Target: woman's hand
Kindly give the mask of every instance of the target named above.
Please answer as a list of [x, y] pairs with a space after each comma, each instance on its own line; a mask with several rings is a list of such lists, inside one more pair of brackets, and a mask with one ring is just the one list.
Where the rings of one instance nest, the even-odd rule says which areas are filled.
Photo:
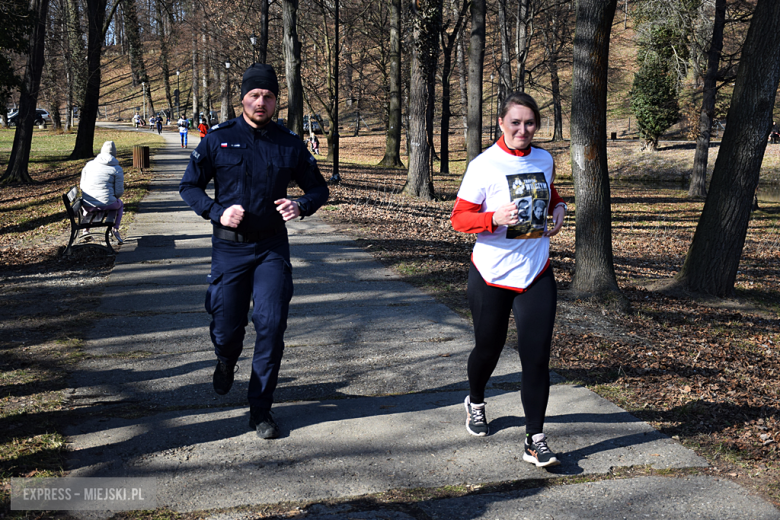
[[499, 207], [495, 212], [492, 219], [495, 226], [500, 226], [504, 225], [509, 226], [517, 224], [519, 221], [517, 208], [514, 203], [511, 202]]
[[563, 205], [558, 205], [553, 211], [553, 228], [548, 230], [544, 232], [544, 236], [551, 237], [557, 234], [563, 226], [565, 214], [566, 210], [565, 210]]

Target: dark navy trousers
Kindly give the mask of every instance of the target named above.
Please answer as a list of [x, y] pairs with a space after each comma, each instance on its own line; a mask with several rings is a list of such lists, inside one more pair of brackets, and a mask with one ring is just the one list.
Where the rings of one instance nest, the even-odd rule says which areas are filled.
[[225, 363], [234, 364], [242, 352], [250, 302], [253, 302], [252, 320], [257, 333], [248, 392], [249, 405], [269, 410], [273, 402], [273, 393], [277, 385], [280, 365], [284, 348], [283, 336], [286, 329], [290, 301], [293, 295], [292, 272], [287, 234], [284, 232], [274, 237], [255, 243], [238, 243], [212, 237], [212, 263], [205, 305], [212, 318], [210, 331], [217, 358]]

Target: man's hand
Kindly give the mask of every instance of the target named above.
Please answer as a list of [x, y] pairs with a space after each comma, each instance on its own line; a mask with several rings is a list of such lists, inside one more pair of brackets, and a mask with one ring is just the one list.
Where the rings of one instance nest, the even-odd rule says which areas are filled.
[[273, 202], [277, 205], [277, 210], [281, 215], [285, 221], [291, 220], [300, 216], [300, 208], [297, 203], [288, 199], [280, 199]]
[[220, 218], [220, 223], [226, 227], [235, 228], [239, 225], [243, 218], [244, 212], [244, 208], [240, 205], [233, 205], [225, 210]]

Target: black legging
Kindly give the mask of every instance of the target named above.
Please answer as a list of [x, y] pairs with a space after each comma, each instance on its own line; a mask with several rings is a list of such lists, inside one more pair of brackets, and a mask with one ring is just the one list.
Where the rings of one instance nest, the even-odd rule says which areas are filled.
[[521, 398], [526, 418], [526, 434], [533, 435], [542, 432], [549, 395], [549, 367], [550, 349], [557, 302], [557, 289], [551, 265], [524, 293], [487, 285], [475, 266], [471, 264], [468, 283], [468, 297], [474, 323], [476, 345], [468, 358], [468, 373], [471, 403], [484, 403], [484, 392], [488, 381], [497, 364], [506, 340], [510, 310], [514, 312], [518, 338], [518, 348], [522, 370]]

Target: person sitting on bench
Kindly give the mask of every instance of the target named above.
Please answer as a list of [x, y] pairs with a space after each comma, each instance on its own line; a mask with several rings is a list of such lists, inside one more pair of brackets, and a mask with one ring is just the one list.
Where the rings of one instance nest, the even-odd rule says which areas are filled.
[[101, 210], [117, 210], [117, 215], [112, 232], [115, 239], [121, 244], [123, 240], [118, 232], [123, 212], [123, 204], [120, 198], [124, 191], [124, 178], [123, 171], [116, 158], [116, 149], [114, 141], [106, 141], [103, 145], [99, 154], [85, 165], [82, 171], [80, 185], [83, 200], [88, 211]]

